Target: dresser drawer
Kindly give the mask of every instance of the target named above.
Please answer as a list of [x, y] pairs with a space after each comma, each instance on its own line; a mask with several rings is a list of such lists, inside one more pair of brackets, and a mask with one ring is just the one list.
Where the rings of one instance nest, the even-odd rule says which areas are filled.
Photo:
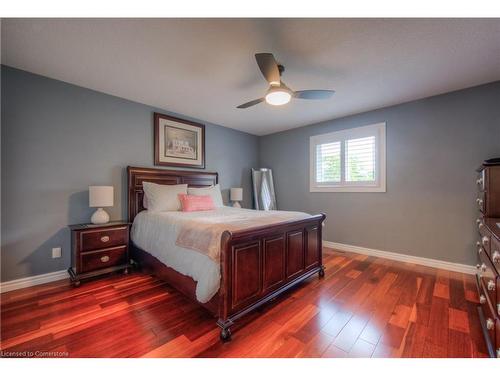
[[496, 322], [496, 340], [495, 353], [498, 359], [499, 357], [500, 359], [500, 319], [497, 319]]
[[486, 181], [487, 177], [485, 168], [478, 173], [476, 183], [479, 191], [485, 191], [486, 189]]
[[[485, 320], [481, 319], [481, 325], [485, 328], [485, 332], [487, 336], [485, 339], [489, 342], [488, 346], [490, 346], [496, 349], [498, 344], [498, 337], [500, 326], [499, 320], [495, 318], [495, 317], [491, 315], [491, 311], [483, 305], [482, 308], [484, 319]], [[493, 353], [496, 351], [494, 349]]]
[[490, 254], [491, 242], [491, 234], [489, 230], [485, 224], [483, 219], [478, 219], [477, 224], [478, 222], [478, 229], [479, 235], [480, 237], [478, 241], [480, 246], [481, 245], [488, 254]]
[[486, 197], [485, 192], [479, 192], [477, 198], [476, 197], [477, 208], [483, 213], [485, 212], [486, 202]]
[[480, 266], [479, 273], [483, 294], [487, 296], [491, 306], [491, 309], [494, 315], [498, 315], [499, 292], [500, 284], [500, 278], [498, 274], [495, 269], [494, 269], [488, 256], [486, 253], [483, 252], [479, 254], [481, 263]]
[[482, 285], [482, 281], [478, 278], [476, 280], [478, 283], [478, 288], [480, 295], [480, 306], [482, 314], [480, 316], [481, 320], [481, 324], [484, 328], [484, 332], [486, 336], [485, 339], [487, 343], [487, 346], [493, 349], [498, 342], [499, 337], [498, 332], [500, 328], [500, 322], [497, 318], [495, 314], [492, 310], [488, 300], [485, 298], [486, 292], [484, 289], [484, 285]]
[[490, 260], [492, 261], [493, 265], [496, 269], [497, 273], [499, 273], [500, 275], [500, 241], [499, 241], [493, 236], [491, 236], [491, 247], [489, 255], [490, 255]]
[[127, 245], [123, 245], [115, 247], [81, 253], [81, 268], [80, 272], [87, 272], [110, 267], [121, 265], [127, 262]]
[[81, 249], [82, 252], [112, 247], [115, 246], [127, 244], [128, 240], [128, 226], [121, 226], [123, 227], [118, 227], [106, 229], [102, 229], [91, 231], [84, 231], [80, 233]]

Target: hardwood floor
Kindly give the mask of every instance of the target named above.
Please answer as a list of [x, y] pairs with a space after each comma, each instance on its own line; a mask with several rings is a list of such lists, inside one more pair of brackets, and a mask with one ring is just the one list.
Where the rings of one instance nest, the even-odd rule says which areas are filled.
[[377, 258], [324, 249], [325, 279], [312, 278], [251, 316], [236, 324], [231, 343], [221, 344], [214, 318], [204, 310], [185, 298], [162, 281], [140, 273], [112, 276], [83, 283], [79, 288], [70, 287], [66, 280], [1, 294], [1, 345], [3, 356], [11, 356], [17, 352], [27, 356], [114, 357], [436, 357], [485, 357], [486, 353], [476, 309], [477, 298], [473, 276]]

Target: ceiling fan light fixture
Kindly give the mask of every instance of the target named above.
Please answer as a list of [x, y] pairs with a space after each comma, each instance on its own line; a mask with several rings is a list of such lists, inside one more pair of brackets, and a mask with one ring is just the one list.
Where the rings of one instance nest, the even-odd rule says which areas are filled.
[[281, 106], [289, 103], [292, 98], [297, 99], [315, 100], [328, 99], [334, 94], [334, 90], [307, 90], [293, 91], [282, 82], [281, 79], [282, 74], [285, 70], [284, 65], [278, 64], [272, 53], [258, 53], [254, 55], [259, 68], [266, 81], [269, 83], [269, 87], [265, 96], [242, 104], [235, 108], [244, 109], [255, 106], [260, 103], [265, 102], [270, 105], [277, 106]]
[[292, 96], [291, 93], [285, 90], [271, 90], [266, 94], [265, 99], [267, 103], [271, 105], [278, 106], [286, 104], [290, 102]]

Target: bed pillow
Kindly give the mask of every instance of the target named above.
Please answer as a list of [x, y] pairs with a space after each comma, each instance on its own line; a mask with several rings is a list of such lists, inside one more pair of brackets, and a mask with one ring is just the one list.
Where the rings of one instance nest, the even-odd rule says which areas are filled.
[[187, 184], [171, 185], [164, 185], [148, 182], [143, 182], [144, 197], [143, 204], [149, 211], [157, 212], [162, 211], [179, 211], [181, 207], [179, 198], [179, 194], [187, 194]]
[[212, 197], [208, 195], [195, 195], [179, 194], [179, 199], [181, 203], [182, 211], [184, 212], [199, 211], [203, 211], [214, 210], [215, 206]]
[[224, 206], [221, 193], [220, 187], [217, 183], [217, 185], [208, 187], [200, 188], [188, 188], [188, 195], [196, 196], [200, 196], [207, 195], [211, 197], [213, 201], [215, 207], [222, 207]]

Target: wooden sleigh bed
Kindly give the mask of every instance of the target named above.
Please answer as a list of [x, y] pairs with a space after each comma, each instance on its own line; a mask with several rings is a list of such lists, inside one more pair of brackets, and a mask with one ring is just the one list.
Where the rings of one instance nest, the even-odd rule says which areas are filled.
[[[317, 272], [321, 278], [325, 275], [322, 263], [322, 223], [326, 217], [323, 213], [306, 219], [283, 222], [276, 224], [231, 232], [224, 231], [221, 241], [220, 264], [221, 281], [218, 293], [207, 303], [201, 304], [195, 297], [196, 283], [193, 279], [178, 272], [164, 264], [144, 250], [137, 248], [131, 240], [131, 257], [144, 271], [149, 272], [164, 280], [191, 299], [206, 308], [218, 319], [217, 324], [221, 329], [220, 338], [225, 341], [231, 338], [230, 328], [237, 319], [249, 313]], [[208, 172], [171, 170], [133, 167], [128, 166], [127, 170], [128, 178], [128, 218], [131, 223], [137, 214], [144, 209], [142, 181], [168, 185], [179, 184], [187, 184], [191, 187], [205, 187], [217, 184], [219, 174]]]

